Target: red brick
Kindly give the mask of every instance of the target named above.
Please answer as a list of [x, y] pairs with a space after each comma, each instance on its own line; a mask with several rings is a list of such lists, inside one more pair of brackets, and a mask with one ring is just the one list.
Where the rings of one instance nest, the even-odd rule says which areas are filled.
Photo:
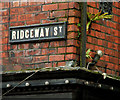
[[69, 16], [73, 16], [80, 17], [81, 15], [80, 16], [80, 11], [73, 9], [74, 10], [69, 10]]
[[9, 52], [10, 48], [10, 45], [2, 45], [3, 50], [2, 48], [3, 51], [7, 51], [8, 50]]
[[9, 21], [9, 17], [7, 16], [3, 17], [2, 18], [2, 23], [7, 23]]
[[67, 21], [67, 18], [58, 18], [59, 21]]
[[77, 40], [76, 40], [70, 39], [72, 40], [67, 40], [67, 46], [74, 46], [72, 45], [79, 47], [80, 46], [80, 42]]
[[92, 41], [90, 41], [94, 44], [98, 44], [98, 39], [96, 38], [92, 38]]
[[75, 2], [75, 7], [76, 9], [80, 9], [80, 4], [77, 2]]
[[36, 3], [34, 0], [28, 0], [28, 5], [36, 5], [37, 1]]
[[53, 41], [52, 43], [51, 41], [49, 47], [56, 47], [65, 46], [65, 41]]
[[42, 53], [40, 54], [44, 55], [47, 55], [48, 53], [48, 49], [42, 49]]
[[112, 57], [110, 57], [110, 62], [115, 63], [113, 64], [118, 64], [118, 58]]
[[26, 14], [26, 20], [33, 20], [34, 16], [34, 14]]
[[114, 69], [116, 70], [120, 70], [119, 69], [118, 65], [115, 65]]
[[13, 7], [18, 7], [20, 2], [18, 1], [13, 1]]
[[102, 45], [102, 40], [98, 39], [98, 45]]
[[76, 55], [74, 54], [68, 54], [65, 56], [65, 60], [75, 60], [76, 59]]
[[93, 9], [94, 14], [96, 14], [100, 11], [98, 9]]
[[104, 55], [105, 61], [108, 61], [109, 63], [109, 56], [108, 55]]
[[2, 58], [7, 58], [8, 56], [8, 52], [3, 52], [2, 54]]
[[26, 15], [18, 15], [18, 21], [25, 21], [26, 19]]
[[52, 67], [52, 63], [45, 63], [45, 67]]
[[58, 66], [65, 66], [67, 64], [64, 62], [58, 62]]
[[115, 42], [115, 37], [114, 37], [111, 35], [106, 35], [106, 40], [108, 41]]
[[5, 65], [9, 65], [10, 63], [9, 64], [9, 59], [7, 57], [6, 59], [2, 59], [1, 58], [2, 62], [1, 64]]
[[94, 11], [93, 8], [89, 7], [89, 13], [92, 13], [93, 15]]
[[59, 3], [59, 7], [60, 11], [62, 9], [68, 9], [68, 3]]
[[9, 8], [10, 7], [9, 2], [4, 2], [4, 8]]
[[70, 18], [69, 16], [68, 23], [79, 23], [79, 18], [71, 17]]
[[95, 33], [97, 38], [105, 39], [105, 33], [101, 33], [97, 31]]
[[108, 48], [115, 49], [117, 50], [118, 49], [118, 45], [110, 42], [108, 42]]
[[114, 15], [113, 18], [114, 21], [118, 22], [119, 18], [119, 17]]
[[49, 61], [60, 61], [64, 60], [64, 55], [50, 55], [49, 57]]
[[38, 50], [34, 50], [34, 55], [41, 55], [42, 50], [40, 49], [36, 49]]
[[114, 51], [109, 49], [105, 49], [105, 54], [114, 56]]
[[9, 36], [9, 32], [7, 31], [3, 31], [2, 34], [2, 38], [6, 38], [5, 37], [7, 38]]
[[10, 23], [10, 26], [21, 26], [25, 25], [25, 22], [23, 21], [19, 22]]
[[[54, 11], [53, 14], [54, 17], [67, 17], [68, 15], [68, 11], [64, 10], [62, 11]], [[51, 15], [51, 17], [52, 17], [52, 16]]]
[[68, 25], [68, 31], [78, 31], [78, 29], [77, 25]]
[[91, 29], [92, 28], [96, 30], [100, 30], [100, 28], [101, 26], [95, 23], [92, 23]]
[[71, 39], [76, 38], [78, 37], [78, 33], [76, 32], [68, 32], [67, 35], [67, 39]]
[[114, 54], [115, 57], [119, 57], [120, 52], [119, 54], [117, 50], [115, 51], [114, 52], [115, 56]]
[[57, 48], [49, 48], [48, 53], [49, 54], [57, 54]]
[[29, 6], [31, 7], [26, 7], [26, 13], [33, 13], [34, 12], [41, 11], [41, 6], [31, 6], [33, 7]]
[[7, 44], [8, 42], [8, 38], [3, 38], [2, 40], [2, 44]]
[[25, 8], [12, 8], [11, 10], [10, 8], [10, 13], [11, 15], [16, 14], [25, 14]]
[[40, 24], [40, 20], [30, 20], [25, 22], [27, 23], [25, 24], [29, 25], [36, 24]]
[[33, 56], [34, 54], [34, 50], [26, 50], [26, 54], [24, 55], [29, 56]]
[[32, 62], [33, 61], [32, 57], [18, 57], [17, 59], [17, 63], [20, 64], [27, 64]]
[[69, 2], [69, 8], [74, 8], [75, 6], [75, 2]]
[[4, 16], [8, 16], [9, 14], [9, 10], [7, 9], [3, 11], [2, 11], [0, 15]]
[[76, 53], [76, 47], [67, 47], [67, 53]]
[[17, 21], [18, 17], [17, 15], [12, 15], [14, 16], [10, 16], [10, 22], [14, 22]]
[[65, 53], [66, 49], [66, 47], [60, 47], [62, 48], [58, 48], [58, 54], [63, 53]]
[[48, 61], [48, 56], [36, 56], [34, 57], [33, 58], [32, 64], [33, 63], [37, 63], [44, 62]]
[[27, 0], [21, 0], [20, 5], [21, 6], [27, 6]]
[[92, 37], [88, 36], [87, 37], [87, 42], [92, 43]]
[[43, 5], [42, 11], [46, 11], [57, 10], [58, 8], [58, 4], [52, 4], [50, 5]]
[[102, 44], [105, 48], [106, 47], [108, 46], [108, 42], [104, 40], [102, 40]]

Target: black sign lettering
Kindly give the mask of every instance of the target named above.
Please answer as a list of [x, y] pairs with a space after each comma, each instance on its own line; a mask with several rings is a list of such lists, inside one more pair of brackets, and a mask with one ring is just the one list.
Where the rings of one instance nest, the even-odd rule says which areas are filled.
[[66, 29], [67, 31], [66, 27], [67, 29], [66, 24], [66, 22], [59, 22], [57, 23], [43, 24], [39, 25], [27, 26], [11, 27], [10, 28], [10, 37], [9, 42], [12, 43], [24, 42], [31, 41], [45, 40], [49, 39], [47, 40], [54, 39], [65, 39], [66, 37]]

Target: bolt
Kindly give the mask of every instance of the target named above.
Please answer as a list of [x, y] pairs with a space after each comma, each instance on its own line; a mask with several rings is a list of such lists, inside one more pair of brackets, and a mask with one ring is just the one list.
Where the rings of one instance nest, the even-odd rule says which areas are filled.
[[69, 80], [65, 80], [65, 83], [68, 84], [69, 82]]
[[9, 84], [7, 84], [6, 87], [11, 87], [11, 85]]
[[30, 84], [28, 83], [26, 83], [25, 86], [30, 86]]
[[49, 85], [49, 82], [47, 81], [46, 80], [45, 85]]

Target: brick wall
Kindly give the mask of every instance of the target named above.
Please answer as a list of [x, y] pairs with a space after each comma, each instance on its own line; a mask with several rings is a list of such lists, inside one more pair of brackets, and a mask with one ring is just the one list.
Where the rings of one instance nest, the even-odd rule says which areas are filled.
[[[94, 51], [98, 50], [99, 49], [103, 51], [104, 55], [105, 56], [101, 57], [100, 61], [98, 61], [97, 66], [99, 66], [99, 69], [103, 71], [103, 72], [107, 72], [108, 74], [119, 75], [120, 67], [120, 44], [119, 46], [120, 42], [120, 3], [115, 2], [113, 3], [112, 12], [113, 18], [110, 20], [103, 20], [97, 21], [92, 24], [91, 30], [90, 34], [88, 31], [87, 34], [87, 45], [86, 43], [87, 48], [89, 48]], [[99, 9], [99, 3], [97, 2], [95, 3], [91, 2], [86, 3], [88, 4], [87, 11], [93, 14], [94, 14], [98, 13]]]
[[[81, 13], [80, 8], [80, 3], [74, 2], [66, 2], [62, 3], [53, 2], [55, 3], [49, 2], [24, 2], [24, 0], [19, 1], [19, 0], [18, 1], [8, 2], [4, 2], [0, 3], [2, 10], [0, 13], [0, 26], [3, 28], [0, 28], [0, 53], [2, 56], [0, 59], [0, 64], [2, 65], [3, 71], [16, 70], [32, 69], [36, 68], [49, 67], [53, 67], [65, 65], [66, 61], [74, 60], [75, 61], [79, 62], [80, 42], [77, 37], [78, 35], [77, 31], [78, 31], [77, 23], [81, 22], [80, 21], [80, 17]], [[109, 74], [118, 75], [119, 75], [120, 67], [120, 51], [119, 53], [120, 47], [119, 45], [120, 41], [120, 3], [115, 2], [117, 3], [113, 3], [112, 13], [114, 17], [110, 20], [102, 20], [94, 22], [92, 25], [90, 33], [88, 31], [87, 34], [87, 41], [86, 45], [87, 49], [89, 48], [94, 52], [97, 50], [102, 50], [104, 54], [104, 55], [97, 64], [97, 65], [101, 71], [106, 72]], [[37, 24], [49, 23], [56, 22], [60, 22], [62, 21], [68, 21], [67, 34], [67, 40], [55, 41], [37, 42], [31, 43], [13, 44], [9, 44], [9, 27], [14, 26], [21, 26]], [[97, 2], [92, 3], [88, 2], [87, 10], [88, 12], [96, 14], [99, 10], [99, 3]], [[55, 17], [54, 21], [49, 19]]]
[[[1, 44], [0, 44], [2, 48], [1, 55], [2, 53], [2, 59], [1, 59], [3, 71], [16, 70], [32, 69], [37, 68], [48, 67], [52, 67], [61, 66], [65, 65], [66, 61], [74, 60], [75, 61], [79, 61], [79, 42], [77, 39], [77, 29], [78, 31], [77, 23], [79, 23], [80, 13], [79, 3], [69, 2], [64, 3], [38, 2], [23, 2], [19, 0], [18, 1], [8, 2], [3, 2], [1, 3], [2, 11], [0, 14], [2, 17], [0, 26], [1, 25], [2, 27], [0, 31], [1, 40], [2, 40]], [[9, 44], [9, 27], [16, 26], [39, 24], [49, 23], [56, 22], [60, 22], [63, 21], [68, 21], [67, 34], [67, 40], [55, 41], [37, 42], [31, 43], [13, 44]], [[48, 19], [55, 17], [55, 20], [50, 20]]]

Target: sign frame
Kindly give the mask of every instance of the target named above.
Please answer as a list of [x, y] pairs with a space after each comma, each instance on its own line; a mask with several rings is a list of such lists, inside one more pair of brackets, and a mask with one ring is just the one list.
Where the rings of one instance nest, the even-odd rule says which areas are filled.
[[[14, 43], [18, 43], [31, 42], [38, 41], [36, 42], [44, 41], [59, 40], [63, 39], [64, 41], [67, 37], [67, 22], [53, 22], [55, 23], [51, 23], [39, 24], [33, 25], [21, 26], [9, 27], [9, 42], [10, 44]], [[13, 30], [18, 30], [22, 29], [23, 30], [33, 28], [40, 27], [38, 28], [43, 27], [44, 28], [46, 26], [51, 28], [52, 27], [56, 25], [59, 26], [57, 25], [62, 25], [63, 27], [63, 33], [62, 34], [64, 35], [60, 36], [52, 37], [53, 36], [49, 37], [47, 37], [43, 38], [45, 37], [41, 38], [36, 38], [30, 39], [30, 38], [23, 40], [25, 39], [19, 40], [21, 39], [17, 40], [18, 39], [14, 40], [10, 39], [13, 38], [11, 36], [13, 35], [11, 35]]]

